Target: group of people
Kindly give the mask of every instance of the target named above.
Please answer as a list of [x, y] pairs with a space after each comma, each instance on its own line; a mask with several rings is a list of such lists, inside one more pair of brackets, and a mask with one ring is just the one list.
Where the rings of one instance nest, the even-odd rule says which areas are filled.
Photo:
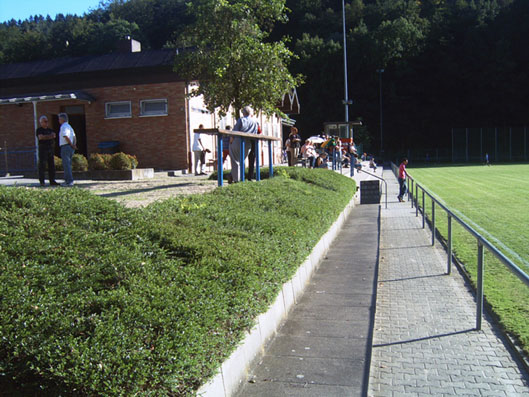
[[300, 156], [308, 168], [328, 168], [328, 163], [330, 156], [336, 155], [336, 161], [341, 163], [345, 168], [356, 163], [355, 159], [358, 157], [354, 142], [347, 144], [343, 144], [339, 138], [322, 135], [321, 137], [318, 137], [318, 142], [313, 142], [309, 137], [301, 147], [301, 140], [297, 128], [293, 127], [292, 128], [288, 138], [285, 143], [285, 149], [287, 156], [289, 166], [294, 166]]
[[[239, 182], [242, 178], [240, 166], [241, 156], [241, 141], [242, 137], [226, 135], [223, 139], [223, 146], [222, 161], [224, 162], [228, 155], [230, 156], [231, 168], [231, 172], [228, 176], [228, 183]], [[248, 105], [241, 109], [242, 115], [237, 121], [232, 131], [235, 131], [256, 134], [261, 134], [261, 129], [256, 119], [252, 117], [251, 109]], [[194, 137], [194, 141], [192, 149], [194, 153], [194, 167], [195, 175], [205, 175], [204, 169], [205, 165], [205, 154], [210, 151], [206, 149], [202, 142], [202, 138], [200, 132], [195, 132]], [[245, 144], [243, 156], [243, 161], [249, 158], [249, 180], [253, 179], [255, 166], [256, 150], [255, 139], [245, 140]], [[227, 126], [225, 130], [231, 130], [231, 126]], [[202, 129], [205, 127], [201, 124], [198, 129]]]
[[[46, 115], [42, 115], [39, 119], [40, 127], [37, 128], [36, 133], [38, 141], [38, 153], [39, 159], [38, 164], [39, 178], [40, 186], [45, 187], [45, 172], [47, 165], [50, 186], [58, 186], [59, 184], [55, 179], [55, 166], [54, 159], [56, 134], [54, 130], [49, 127], [49, 121]], [[76, 136], [74, 130], [69, 123], [69, 119], [67, 113], [60, 113], [58, 116], [60, 126], [59, 135], [59, 141], [60, 151], [64, 172], [64, 182], [61, 186], [72, 187], [74, 184], [72, 169], [72, 158], [76, 149]]]

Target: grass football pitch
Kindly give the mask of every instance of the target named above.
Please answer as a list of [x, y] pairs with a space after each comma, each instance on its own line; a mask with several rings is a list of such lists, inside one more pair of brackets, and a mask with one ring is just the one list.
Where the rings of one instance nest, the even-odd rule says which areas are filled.
[[[411, 176], [462, 219], [501, 251], [517, 265], [529, 274], [529, 164], [482, 166], [484, 165], [419, 168], [415, 168], [410, 164], [409, 171]], [[529, 288], [489, 253], [485, 250], [485, 279], [484, 293], [500, 322], [521, 344], [524, 350], [529, 353]], [[462, 262], [472, 281], [476, 281], [477, 246], [476, 239], [453, 220], [453, 251], [457, 258]], [[445, 239], [447, 235], [447, 221], [445, 212], [436, 208], [436, 227]], [[425, 205], [427, 219], [431, 218], [431, 201], [426, 198]], [[419, 191], [419, 205], [423, 197]]]

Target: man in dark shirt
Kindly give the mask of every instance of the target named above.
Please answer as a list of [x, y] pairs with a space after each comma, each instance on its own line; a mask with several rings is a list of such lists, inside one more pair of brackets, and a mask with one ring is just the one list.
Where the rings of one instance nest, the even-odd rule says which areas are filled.
[[45, 186], [45, 174], [46, 164], [47, 162], [50, 184], [50, 186], [57, 186], [58, 184], [55, 180], [54, 150], [54, 146], [56, 134], [52, 129], [48, 128], [48, 119], [44, 115], [39, 118], [40, 127], [36, 131], [36, 135], [38, 139], [39, 161], [39, 180], [41, 186]]

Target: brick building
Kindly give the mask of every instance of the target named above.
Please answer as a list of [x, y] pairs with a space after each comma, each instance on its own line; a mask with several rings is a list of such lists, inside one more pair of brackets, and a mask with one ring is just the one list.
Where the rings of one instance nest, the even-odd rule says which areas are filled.
[[[88, 157], [92, 153], [101, 152], [105, 146], [119, 143], [119, 151], [135, 155], [139, 161], [139, 166], [160, 169], [190, 169], [193, 131], [201, 123], [207, 128], [233, 126], [235, 121], [230, 118], [221, 119], [215, 114], [207, 111], [201, 98], [187, 98], [187, 94], [193, 85], [180, 80], [172, 70], [176, 51], [169, 49], [141, 51], [134, 40], [129, 40], [124, 51], [103, 55], [40, 61], [25, 63], [0, 65], [0, 147], [6, 145], [9, 149], [24, 148], [35, 151], [35, 132], [40, 115], [47, 115], [54, 130], [59, 131], [57, 115], [62, 112], [67, 113], [78, 139], [78, 151]], [[279, 118], [258, 116], [265, 134], [282, 137], [283, 121]], [[285, 96], [283, 110], [287, 113], [297, 113], [300, 108], [295, 94]], [[213, 137], [207, 136], [203, 140], [208, 148], [215, 154], [215, 142]], [[275, 162], [280, 162], [281, 144], [276, 142], [273, 149]], [[267, 153], [262, 153], [263, 159], [269, 158]]]

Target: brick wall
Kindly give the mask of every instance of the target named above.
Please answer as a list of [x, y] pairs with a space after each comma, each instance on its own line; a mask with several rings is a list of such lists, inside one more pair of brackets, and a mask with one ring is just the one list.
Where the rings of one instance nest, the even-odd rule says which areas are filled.
[[[37, 117], [45, 113], [50, 119], [59, 113], [64, 106], [80, 105], [84, 106], [88, 155], [99, 151], [97, 146], [101, 141], [120, 140], [120, 150], [137, 156], [140, 167], [151, 167], [159, 169], [188, 169], [187, 114], [185, 95], [185, 84], [180, 82], [83, 89], [97, 100], [91, 103], [76, 100], [42, 102], [37, 104]], [[21, 105], [0, 105], [0, 148], [6, 140], [9, 147], [35, 146], [34, 129], [33, 104], [29, 103]], [[140, 116], [140, 99], [168, 99], [168, 116], [144, 117]], [[105, 102], [131, 101], [132, 118], [105, 119]]]

